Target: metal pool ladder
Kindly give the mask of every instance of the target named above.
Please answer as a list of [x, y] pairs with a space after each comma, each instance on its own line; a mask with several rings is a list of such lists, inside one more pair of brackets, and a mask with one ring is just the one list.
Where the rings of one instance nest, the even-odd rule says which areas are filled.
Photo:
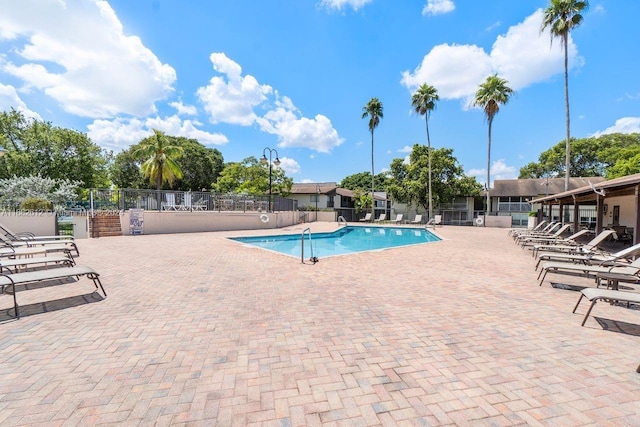
[[311, 254], [310, 261], [311, 261], [315, 264], [319, 260], [313, 254], [312, 237], [311, 230], [309, 226], [302, 231], [301, 236], [301, 262], [304, 263], [304, 241], [305, 233], [309, 232], [308, 233], [308, 237]]
[[349, 225], [348, 224], [347, 220], [342, 216], [343, 215], [339, 216], [337, 220], [340, 227], [341, 223], [342, 224], [345, 226]]

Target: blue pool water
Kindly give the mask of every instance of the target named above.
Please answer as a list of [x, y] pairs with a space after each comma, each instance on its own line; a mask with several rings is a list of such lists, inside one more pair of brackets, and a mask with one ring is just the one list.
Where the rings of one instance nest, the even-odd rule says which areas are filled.
[[[438, 241], [442, 239], [427, 230], [414, 228], [388, 227], [358, 227], [347, 226], [334, 232], [326, 233], [313, 233], [310, 245], [308, 234], [305, 234], [305, 258], [309, 258], [313, 249], [313, 255], [318, 258], [367, 251]], [[300, 257], [301, 253], [301, 235], [281, 235], [231, 238], [232, 240], [293, 256]]]

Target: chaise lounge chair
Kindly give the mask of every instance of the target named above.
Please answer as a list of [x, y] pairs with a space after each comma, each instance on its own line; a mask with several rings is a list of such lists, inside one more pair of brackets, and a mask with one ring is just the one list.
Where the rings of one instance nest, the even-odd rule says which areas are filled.
[[584, 326], [595, 304], [600, 300], [604, 300], [624, 302], [638, 304], [640, 304], [640, 293], [598, 288], [586, 288], [581, 290], [581, 294], [576, 305], [571, 313], [575, 313], [583, 298], [587, 298], [591, 303], [583, 319], [581, 326]]
[[435, 215], [434, 218], [430, 219], [425, 226], [426, 227], [432, 226], [434, 228], [439, 225], [441, 226], [442, 224], [442, 216], [440, 215]]
[[524, 230], [520, 232], [516, 232], [512, 233], [512, 237], [516, 242], [520, 238], [531, 236], [545, 235], [549, 235], [556, 231], [560, 226], [561, 228], [561, 223], [557, 222], [551, 222], [545, 227], [541, 230]]
[[364, 218], [360, 218], [359, 221], [362, 222], [370, 222], [371, 220], [372, 215], [371, 213], [367, 213]]
[[422, 216], [421, 214], [417, 214], [414, 218], [415, 219], [409, 222], [412, 224], [421, 224], [422, 222]]
[[533, 248], [533, 254], [534, 258], [541, 256], [542, 253], [552, 252], [579, 253], [587, 254], [592, 252], [610, 236], [611, 236], [615, 239], [616, 235], [613, 230], [604, 230], [596, 236], [590, 241], [583, 245], [580, 245], [576, 243], [570, 244], [563, 243], [559, 244], [536, 244]]
[[595, 252], [584, 254], [558, 253], [550, 253], [540, 257], [536, 266], [536, 270], [541, 263], [545, 261], [562, 262], [577, 263], [591, 265], [603, 264], [609, 262], [629, 262], [628, 260], [640, 254], [640, 243], [614, 253], [604, 252]]
[[515, 228], [511, 228], [508, 232], [508, 235], [512, 235], [522, 233], [531, 232], [535, 232], [540, 231], [547, 226], [547, 220], [544, 220], [534, 227], [530, 229]]
[[70, 267], [64, 267], [8, 274], [0, 274], [0, 285], [3, 294], [6, 287], [11, 286], [13, 295], [14, 303], [15, 317], [19, 319], [20, 317], [16, 296], [16, 285], [27, 285], [49, 280], [60, 280], [85, 276], [92, 280], [96, 289], [101, 289], [104, 296], [106, 297], [106, 293], [99, 279], [99, 274], [89, 267], [83, 266], [72, 266]]
[[390, 221], [392, 223], [396, 224], [400, 224], [402, 222], [403, 218], [403, 214], [397, 214], [396, 218], [395, 219]]
[[50, 240], [74, 240], [74, 237], [69, 235], [61, 235], [39, 236], [31, 232], [14, 232], [5, 226], [0, 223], [0, 232], [5, 236], [7, 240], [14, 241], [27, 241]]
[[636, 275], [640, 272], [640, 257], [631, 263], [625, 263], [608, 261], [595, 265], [589, 265], [566, 262], [546, 262], [542, 263], [540, 272], [538, 278], [540, 279], [539, 286], [541, 286], [546, 277], [547, 273], [555, 273], [579, 275], [587, 277], [594, 277], [599, 273], [610, 273]]
[[71, 266], [75, 265], [74, 259], [68, 254], [64, 255], [56, 255], [13, 259], [7, 258], [0, 258], [0, 273], [11, 274], [25, 271], [29, 269], [40, 268], [44, 267], [47, 268], [52, 264], [59, 266], [62, 265]]
[[384, 222], [386, 219], [386, 214], [380, 214], [378, 219], [375, 219], [374, 222]]
[[57, 252], [69, 250], [74, 250], [79, 257], [79, 250], [74, 240], [70, 239], [54, 240], [28, 240], [10, 241], [4, 236], [0, 236], [0, 257], [4, 253], [16, 252], [15, 250], [23, 248], [35, 248], [44, 247], [49, 252]]
[[544, 246], [552, 248], [555, 246], [566, 245], [568, 246], [573, 245], [574, 247], [578, 246], [577, 238], [590, 232], [588, 229], [583, 229], [565, 238], [560, 237], [553, 239], [546, 239], [541, 242], [531, 241], [527, 241], [523, 242], [522, 247], [529, 247], [535, 252], [537, 248]]
[[565, 224], [556, 229], [552, 234], [542, 235], [531, 235], [520, 237], [516, 239], [516, 243], [522, 246], [528, 246], [532, 245], [536, 243], [541, 243], [555, 241], [561, 239], [561, 234], [570, 229], [571, 224]]

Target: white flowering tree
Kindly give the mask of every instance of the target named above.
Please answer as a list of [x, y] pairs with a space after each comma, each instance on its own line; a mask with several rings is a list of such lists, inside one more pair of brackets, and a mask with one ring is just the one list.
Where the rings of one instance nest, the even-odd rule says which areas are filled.
[[9, 208], [14, 209], [20, 207], [23, 202], [28, 199], [39, 200], [51, 203], [55, 210], [64, 209], [67, 201], [75, 200], [77, 197], [76, 191], [81, 182], [77, 181], [72, 181], [65, 179], [56, 179], [46, 178], [39, 176], [28, 176], [24, 177], [15, 177], [8, 179], [0, 179], [0, 205], [5, 208]]

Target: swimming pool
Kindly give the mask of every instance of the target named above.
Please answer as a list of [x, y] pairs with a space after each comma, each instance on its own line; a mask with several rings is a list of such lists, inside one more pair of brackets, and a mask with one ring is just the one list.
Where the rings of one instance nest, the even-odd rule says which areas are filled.
[[[305, 258], [310, 258], [312, 251], [314, 256], [318, 258], [366, 251], [379, 250], [396, 247], [432, 242], [441, 240], [439, 237], [425, 229], [418, 228], [346, 226], [334, 232], [326, 233], [313, 233], [310, 244], [308, 234], [305, 234]], [[281, 235], [246, 237], [238, 237], [231, 240], [293, 256], [300, 257], [301, 253], [301, 234], [295, 235]]]

